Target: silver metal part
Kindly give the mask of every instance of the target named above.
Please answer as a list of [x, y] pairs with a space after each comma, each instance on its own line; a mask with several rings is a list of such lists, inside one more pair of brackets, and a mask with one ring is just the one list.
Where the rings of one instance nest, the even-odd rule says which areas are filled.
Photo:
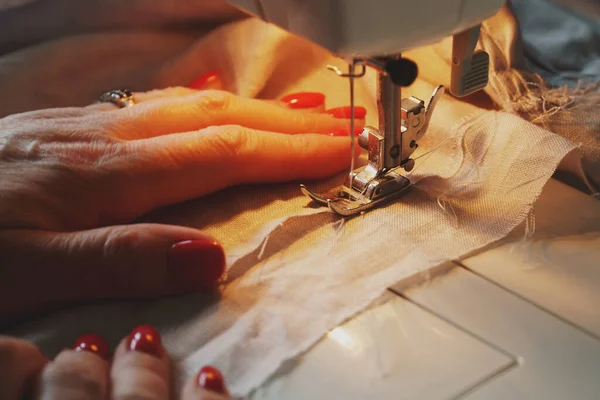
[[405, 159], [402, 154], [402, 135], [403, 126], [402, 122], [401, 97], [401, 88], [393, 83], [387, 74], [379, 73], [377, 85], [377, 99], [379, 123], [379, 129], [385, 137], [383, 167], [388, 169], [400, 166], [401, 160]]
[[356, 73], [352, 72], [346, 73], [342, 72], [337, 66], [331, 65], [327, 65], [327, 68], [332, 71], [336, 73], [338, 76], [346, 78], [358, 78], [363, 77], [366, 73], [366, 67], [362, 62], [357, 60], [353, 60], [352, 62], [351, 60], [351, 65], [353, 65], [360, 64], [362, 68], [360, 73]]
[[301, 185], [301, 190], [304, 195], [321, 205], [327, 206], [337, 214], [344, 216], [350, 216], [358, 214], [372, 208], [381, 203], [392, 200], [400, 196], [410, 185], [410, 181], [406, 178], [393, 172], [391, 172], [379, 178], [373, 179], [368, 183], [366, 192], [374, 197], [368, 197], [346, 186], [340, 186], [324, 193], [320, 194], [315, 193], [309, 190], [305, 185]]
[[[385, 72], [380, 71], [378, 82], [378, 95], [379, 129], [367, 126], [358, 137], [358, 144], [368, 152], [368, 162], [366, 166], [355, 170], [351, 170], [345, 184], [321, 194], [314, 193], [301, 184], [301, 192], [319, 204], [325, 205], [338, 214], [348, 216], [363, 212], [385, 201], [397, 198], [410, 186], [410, 180], [394, 171], [400, 168], [410, 171], [414, 166], [414, 161], [410, 157], [418, 147], [418, 142], [425, 134], [437, 102], [444, 92], [443, 86], [439, 86], [434, 90], [426, 108], [424, 101], [412, 96], [401, 100], [401, 89], [391, 81]], [[351, 68], [350, 79], [355, 77]], [[341, 74], [339, 70], [335, 72]]]

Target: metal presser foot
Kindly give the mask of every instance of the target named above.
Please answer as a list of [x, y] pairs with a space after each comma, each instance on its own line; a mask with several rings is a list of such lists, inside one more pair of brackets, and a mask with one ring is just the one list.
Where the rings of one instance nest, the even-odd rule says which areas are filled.
[[[414, 166], [414, 160], [410, 158], [427, 130], [431, 116], [437, 102], [444, 92], [443, 86], [439, 86], [435, 89], [427, 106], [419, 99], [412, 96], [401, 100], [400, 89], [406, 82], [406, 68], [410, 66], [410, 61], [399, 58], [388, 59], [364, 60], [367, 64], [379, 69], [378, 91], [379, 129], [367, 126], [358, 137], [358, 144], [368, 151], [368, 164], [364, 167], [351, 171], [344, 185], [332, 189], [324, 193], [315, 193], [301, 184], [302, 193], [317, 203], [326, 206], [339, 215], [349, 216], [364, 212], [383, 202], [395, 199], [404, 193], [411, 185], [410, 180], [396, 172], [401, 168], [409, 172]], [[354, 79], [353, 66], [349, 74], [340, 75]], [[398, 82], [400, 78], [405, 81]], [[351, 98], [353, 93], [351, 85]]]
[[410, 185], [410, 180], [394, 172], [390, 172], [370, 181], [366, 192], [360, 192], [346, 185], [339, 186], [321, 194], [314, 193], [308, 189], [305, 185], [301, 185], [301, 190], [303, 194], [319, 204], [327, 206], [336, 213], [343, 216], [351, 216], [365, 211], [375, 206], [380, 203], [394, 199], [400, 196]]

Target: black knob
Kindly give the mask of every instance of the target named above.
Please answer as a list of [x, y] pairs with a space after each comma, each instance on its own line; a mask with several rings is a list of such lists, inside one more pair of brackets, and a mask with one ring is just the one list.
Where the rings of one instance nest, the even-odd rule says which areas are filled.
[[406, 87], [412, 84], [416, 80], [418, 73], [418, 68], [415, 62], [411, 60], [404, 58], [400, 58], [396, 60], [387, 61], [385, 69], [393, 83], [399, 86]]

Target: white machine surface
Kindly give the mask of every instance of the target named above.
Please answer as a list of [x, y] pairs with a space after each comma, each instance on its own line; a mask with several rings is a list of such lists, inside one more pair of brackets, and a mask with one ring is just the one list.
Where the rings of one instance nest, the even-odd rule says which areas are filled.
[[340, 56], [365, 58], [375, 56], [395, 55], [409, 49], [433, 43], [444, 38], [466, 30], [480, 23], [491, 16], [504, 4], [506, 0], [421, 0], [417, 1], [401, 0], [228, 0], [233, 4], [268, 22], [272, 23], [323, 47]]
[[417, 276], [392, 287], [381, 303], [333, 330], [307, 354], [273, 379], [254, 395], [254, 399], [545, 399], [599, 399], [600, 392], [600, 202], [552, 179], [535, 205], [536, 231], [531, 239], [517, 238], [459, 262], [449, 263], [432, 272], [431, 276]]

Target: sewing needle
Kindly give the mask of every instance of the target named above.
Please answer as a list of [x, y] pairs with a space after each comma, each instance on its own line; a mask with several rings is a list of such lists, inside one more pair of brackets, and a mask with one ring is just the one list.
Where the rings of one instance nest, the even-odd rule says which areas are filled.
[[354, 85], [355, 65], [355, 61], [353, 59], [349, 66], [350, 93], [350, 128], [351, 150], [351, 158], [349, 178], [349, 188], [352, 189], [353, 187], [353, 181], [354, 175], [353, 175], [355, 159], [355, 134], [354, 129], [355, 123], [354, 119], [355, 115], [354, 102]]

